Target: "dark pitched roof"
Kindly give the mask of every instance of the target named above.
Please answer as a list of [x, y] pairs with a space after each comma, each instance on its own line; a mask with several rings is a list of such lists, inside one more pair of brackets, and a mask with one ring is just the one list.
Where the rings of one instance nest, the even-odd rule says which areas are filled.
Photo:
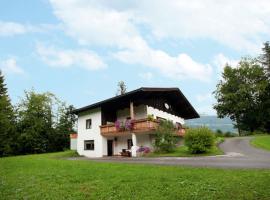
[[[141, 88], [125, 93], [126, 94], [116, 96], [96, 103], [77, 109], [73, 111], [76, 114], [92, 109], [100, 107], [105, 110], [109, 109], [110, 110], [115, 110], [121, 108], [128, 107], [130, 101], [133, 101], [135, 105], [144, 104], [149, 105], [186, 119], [198, 118], [200, 116], [193, 107], [180, 90], [179, 88], [159, 88], [141, 87]], [[172, 106], [170, 110], [163, 109], [165, 101]]]

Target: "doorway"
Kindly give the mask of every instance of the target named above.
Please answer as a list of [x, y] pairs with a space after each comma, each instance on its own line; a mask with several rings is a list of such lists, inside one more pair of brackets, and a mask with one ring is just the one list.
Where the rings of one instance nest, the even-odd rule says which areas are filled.
[[107, 154], [108, 156], [112, 156], [113, 154], [113, 140], [107, 140]]

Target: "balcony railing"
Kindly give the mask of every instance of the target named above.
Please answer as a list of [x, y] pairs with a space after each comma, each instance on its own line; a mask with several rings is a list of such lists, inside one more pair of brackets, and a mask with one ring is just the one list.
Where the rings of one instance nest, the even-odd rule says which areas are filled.
[[[105, 136], [119, 136], [128, 134], [133, 133], [147, 133], [156, 130], [159, 125], [159, 121], [157, 120], [139, 119], [137, 120], [133, 120], [133, 126], [131, 130], [130, 130], [123, 128], [118, 128], [113, 124], [104, 125], [100, 126], [101, 134]], [[185, 129], [179, 129], [181, 130], [176, 130], [176, 135], [180, 136], [184, 136], [185, 132]]]

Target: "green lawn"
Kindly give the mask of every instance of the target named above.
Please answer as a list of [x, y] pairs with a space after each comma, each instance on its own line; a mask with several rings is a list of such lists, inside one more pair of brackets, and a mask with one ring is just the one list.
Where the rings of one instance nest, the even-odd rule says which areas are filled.
[[256, 147], [259, 148], [270, 151], [270, 135], [264, 135], [262, 136], [255, 136], [255, 138], [251, 140], [251, 144]]
[[223, 153], [220, 149], [216, 147], [216, 146], [209, 151], [205, 153], [199, 154], [191, 154], [186, 146], [178, 146], [175, 151], [170, 153], [161, 153], [153, 152], [146, 155], [146, 157], [184, 157], [201, 156], [205, 156], [218, 155], [222, 155]]
[[145, 199], [167, 199], [171, 200], [178, 199], [198, 199], [202, 200], [207, 199], [269, 199], [270, 191], [270, 170], [247, 170], [219, 169], [166, 166], [131, 164], [124, 164], [100, 163], [89, 161], [75, 161], [60, 159], [61, 157], [71, 155], [71, 152], [49, 154], [12, 157], [0, 159], [0, 199], [66, 199], [102, 199], [106, 200], [111, 199], [136, 199], [140, 200]]

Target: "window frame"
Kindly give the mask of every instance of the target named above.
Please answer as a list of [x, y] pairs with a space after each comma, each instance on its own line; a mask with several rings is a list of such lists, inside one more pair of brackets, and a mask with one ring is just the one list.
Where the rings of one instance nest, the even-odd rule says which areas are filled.
[[[86, 119], [86, 129], [91, 129], [92, 127], [92, 119], [90, 118], [88, 119]], [[89, 125], [88, 121], [89, 123], [90, 121], [90, 126], [87, 125]]]
[[[95, 149], [95, 147], [94, 140], [84, 140], [84, 150], [86, 150], [89, 151], [87, 150], [94, 151]], [[87, 148], [87, 144], [90, 144], [91, 145], [89, 149]]]

